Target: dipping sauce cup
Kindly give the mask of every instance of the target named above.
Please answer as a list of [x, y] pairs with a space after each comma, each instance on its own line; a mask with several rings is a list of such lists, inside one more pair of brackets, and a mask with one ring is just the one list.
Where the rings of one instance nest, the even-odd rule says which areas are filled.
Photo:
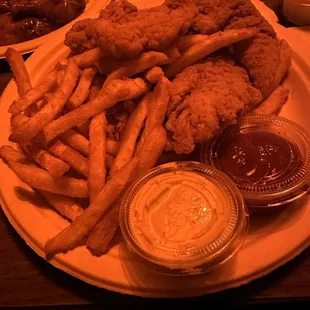
[[247, 210], [240, 192], [233, 182], [223, 173], [212, 167], [196, 162], [173, 162], [156, 167], [134, 183], [128, 190], [123, 199], [120, 214], [120, 223], [122, 232], [127, 245], [154, 270], [160, 273], [174, 275], [199, 274], [209, 271], [221, 265], [233, 256], [241, 246], [247, 234], [248, 220]]
[[261, 207], [265, 207], [280, 206], [288, 203], [302, 196], [308, 192], [310, 181], [310, 139], [308, 134], [304, 129], [294, 122], [282, 117], [249, 116], [241, 119], [239, 123], [229, 127], [220, 135], [203, 146], [201, 152], [201, 161], [214, 167], [222, 171], [231, 178], [241, 192], [248, 206]]

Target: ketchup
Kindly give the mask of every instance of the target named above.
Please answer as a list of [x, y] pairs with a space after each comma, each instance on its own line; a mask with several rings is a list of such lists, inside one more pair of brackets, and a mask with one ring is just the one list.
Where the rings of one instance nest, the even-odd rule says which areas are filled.
[[284, 181], [301, 167], [302, 161], [300, 152], [296, 145], [284, 137], [264, 130], [243, 132], [232, 132], [219, 141], [216, 150], [215, 159], [219, 168], [232, 178], [235, 182], [239, 183], [257, 185], [268, 185], [279, 181], [280, 179]]

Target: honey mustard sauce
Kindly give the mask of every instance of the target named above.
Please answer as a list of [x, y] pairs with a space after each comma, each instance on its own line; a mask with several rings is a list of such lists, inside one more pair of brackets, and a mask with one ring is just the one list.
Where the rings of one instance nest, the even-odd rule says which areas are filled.
[[232, 212], [231, 205], [228, 197], [223, 193], [222, 189], [210, 180], [196, 173], [185, 171], [171, 171], [154, 177], [138, 191], [133, 201], [129, 216], [130, 229], [137, 243], [148, 252], [155, 253], [163, 256], [162, 258], [176, 258], [182, 253], [183, 256], [186, 251], [193, 251], [211, 243], [219, 238], [228, 225]]

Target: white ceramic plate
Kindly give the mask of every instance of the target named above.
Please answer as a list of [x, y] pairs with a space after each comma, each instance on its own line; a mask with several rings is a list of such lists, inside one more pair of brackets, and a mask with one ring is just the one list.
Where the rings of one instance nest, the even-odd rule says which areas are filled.
[[[80, 247], [66, 254], [59, 254], [50, 261], [52, 265], [88, 283], [117, 292], [152, 297], [176, 297], [195, 296], [218, 291], [242, 285], [267, 274], [296, 256], [310, 244], [310, 197], [306, 196], [297, 202], [279, 210], [273, 214], [251, 216], [249, 234], [244, 244], [235, 258], [216, 271], [202, 276], [176, 278], [158, 275], [149, 270], [128, 251], [121, 238], [117, 238], [108, 254], [99, 258], [92, 256], [85, 247]], [[2, 207], [8, 219], [27, 244], [39, 255], [43, 257], [43, 245], [46, 241], [68, 225], [66, 221], [31, 194], [30, 189], [18, 179], [12, 171], [1, 161], [0, 166], [0, 194]], [[285, 83], [287, 87], [291, 89], [291, 96], [289, 102], [284, 106], [281, 115], [290, 118], [310, 130], [310, 126], [307, 117], [310, 113], [309, 73], [310, 69], [310, 61], [300, 52], [294, 52], [293, 65]], [[27, 62], [27, 66], [34, 84], [38, 83], [47, 72], [51, 70], [56, 62], [68, 54], [68, 48], [64, 46], [61, 38], [53, 42], [53, 47], [46, 45], [39, 48]], [[0, 145], [8, 143], [10, 116], [7, 112], [8, 105], [17, 97], [16, 85], [12, 81], [5, 90], [0, 103], [0, 121], [1, 125], [0, 140]], [[296, 47], [292, 44], [294, 51]]]
[[6, 51], [8, 47], [12, 47], [22, 54], [25, 54], [33, 51], [41, 45], [54, 37], [58, 38], [61, 33], [65, 34], [68, 29], [77, 21], [82, 19], [96, 17], [102, 8], [104, 8], [109, 1], [110, 0], [88, 0], [87, 6], [84, 11], [80, 16], [69, 23], [58, 29], [48, 34], [32, 40], [27, 41], [12, 45], [0, 46], [0, 59], [3, 58]]

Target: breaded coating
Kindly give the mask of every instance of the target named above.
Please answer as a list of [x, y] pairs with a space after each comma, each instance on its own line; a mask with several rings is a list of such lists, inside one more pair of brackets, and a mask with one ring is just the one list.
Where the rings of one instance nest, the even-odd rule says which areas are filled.
[[238, 61], [249, 73], [250, 77], [254, 84], [262, 93], [265, 99], [274, 89], [277, 85], [273, 83], [278, 69], [280, 66], [280, 41], [276, 38], [276, 34], [272, 27], [268, 22], [260, 13], [250, 1], [246, 0], [241, 0], [238, 6], [234, 11], [234, 15], [227, 23], [225, 29], [256, 28], [260, 31], [255, 37], [243, 41], [234, 45], [234, 56]]
[[[85, 45], [84, 37], [93, 42], [103, 50], [104, 54], [109, 55], [115, 58], [128, 59], [136, 57], [143, 51], [151, 50], [160, 51], [166, 49], [180, 35], [187, 31], [194, 17], [197, 13], [197, 9], [195, 5], [190, 2], [173, 10], [164, 4], [160, 6], [145, 10], [138, 11], [137, 8], [126, 0], [120, 0], [109, 4], [106, 9], [102, 11], [100, 18], [89, 21], [86, 27], [79, 27], [77, 31], [83, 34], [76, 34], [77, 29], [73, 28], [67, 33], [65, 43], [72, 49], [81, 51], [89, 48], [89, 42]], [[75, 40], [77, 36], [81, 39], [80, 43], [76, 44]]]
[[172, 136], [171, 142], [176, 153], [188, 153], [192, 152], [196, 143], [202, 143], [214, 137], [224, 126], [234, 123], [239, 115], [244, 111], [254, 107], [260, 103], [262, 99], [260, 91], [253, 87], [250, 82], [247, 72], [240, 67], [236, 66], [233, 60], [226, 56], [216, 56], [210, 58], [205, 62], [188, 67], [181, 73], [176, 76], [172, 83], [172, 92], [168, 110], [168, 119], [166, 127]]
[[[192, 0], [191, 2], [197, 5], [198, 13], [193, 20], [190, 28], [190, 32], [202, 34], [211, 34], [224, 29], [227, 22], [234, 14], [234, 9], [240, 4], [240, 0]], [[182, 0], [166, 0], [166, 4], [170, 7], [174, 9], [183, 5], [188, 1]]]

